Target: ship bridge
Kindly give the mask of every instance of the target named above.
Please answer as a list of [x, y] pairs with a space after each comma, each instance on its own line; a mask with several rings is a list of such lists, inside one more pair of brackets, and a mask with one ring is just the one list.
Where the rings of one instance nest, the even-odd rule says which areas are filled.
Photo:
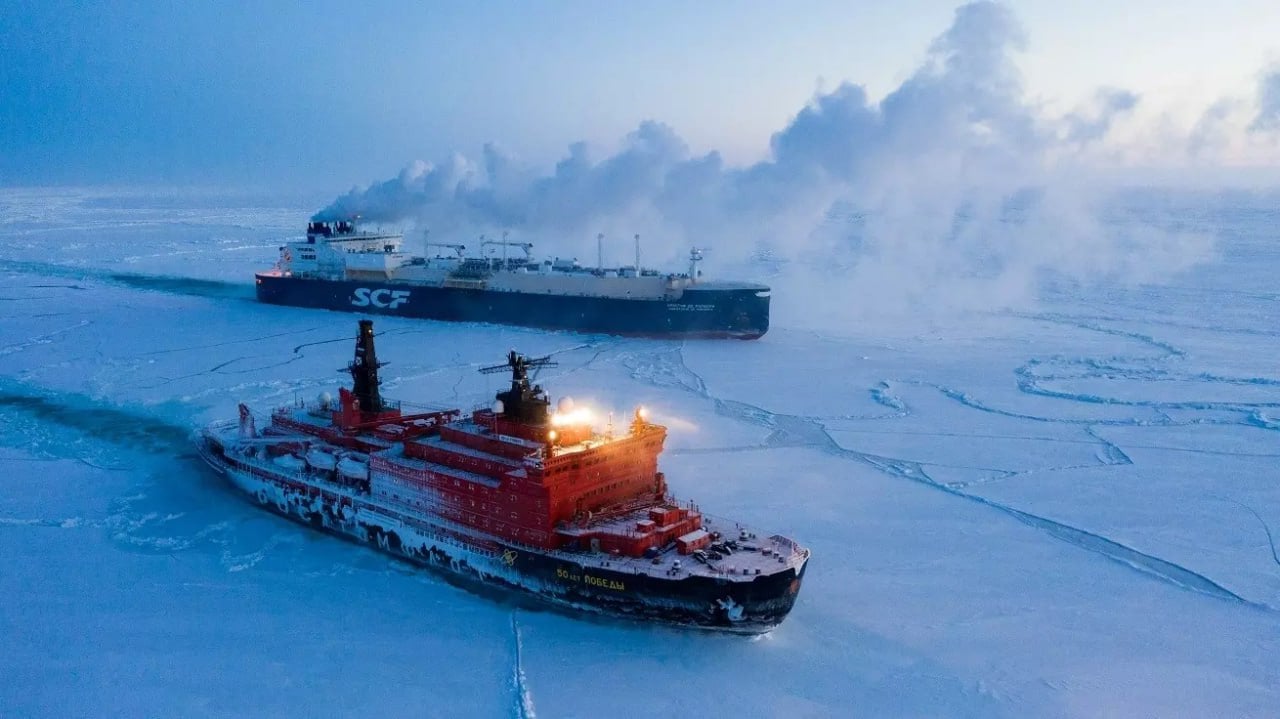
[[390, 243], [399, 246], [402, 241], [402, 234], [398, 232], [388, 232], [379, 230], [371, 231], [358, 226], [358, 218], [349, 220], [327, 221], [315, 221], [308, 223], [306, 236], [308, 244], [316, 244], [322, 242], [337, 242], [341, 243], [356, 242], [377, 242]]
[[[635, 557], [695, 534], [701, 527], [701, 515], [690, 508], [676, 506], [667, 498], [665, 481], [656, 464], [666, 438], [666, 428], [648, 421], [639, 409], [623, 432], [596, 432], [588, 412], [564, 399], [553, 413], [546, 393], [530, 379], [530, 371], [554, 364], [549, 358], [530, 359], [512, 351], [507, 362], [481, 371], [511, 373], [511, 389], [499, 393], [493, 407], [475, 410], [470, 418], [441, 424], [426, 435], [407, 439], [396, 447], [372, 455], [373, 495], [412, 510], [431, 508], [449, 520], [500, 539], [550, 549], [594, 550]], [[657, 511], [656, 519], [617, 524], [617, 516]]]

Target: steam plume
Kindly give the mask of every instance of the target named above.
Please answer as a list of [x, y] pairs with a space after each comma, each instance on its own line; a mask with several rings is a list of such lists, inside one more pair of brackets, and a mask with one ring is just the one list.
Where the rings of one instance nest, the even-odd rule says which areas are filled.
[[1086, 143], [1098, 140], [1106, 135], [1114, 121], [1135, 108], [1139, 100], [1139, 96], [1127, 90], [1111, 88], [1104, 88], [1097, 91], [1095, 98], [1096, 109], [1089, 115], [1078, 113], [1066, 117], [1067, 131], [1068, 142]]
[[1258, 90], [1258, 112], [1249, 128], [1255, 131], [1274, 131], [1280, 128], [1280, 68], [1273, 68], [1264, 74], [1260, 80]]
[[745, 168], [728, 168], [716, 151], [695, 157], [672, 128], [652, 120], [641, 123], [615, 155], [597, 160], [584, 143], [575, 143], [549, 174], [525, 169], [491, 145], [478, 163], [457, 155], [438, 165], [416, 162], [392, 179], [347, 193], [316, 215], [320, 219], [357, 214], [380, 221], [411, 221], [434, 234], [508, 230], [556, 249], [586, 252], [597, 231], [618, 237], [645, 234], [647, 256], [669, 259], [691, 244], [715, 246], [717, 262], [766, 251], [789, 262], [787, 273], [776, 279], [778, 309], [786, 311], [785, 285], [793, 285], [792, 298], [816, 299], [800, 287], [820, 287], [823, 305], [840, 314], [997, 307], [1027, 301], [1046, 270], [1081, 279], [1108, 276], [1148, 279], [1183, 268], [1209, 252], [1203, 240], [1099, 223], [1083, 183], [1062, 182], [1061, 159], [1106, 135], [1114, 119], [1134, 108], [1139, 97], [1120, 89], [1100, 89], [1092, 112], [1060, 118], [1043, 118], [1027, 100], [1012, 56], [1027, 43], [1023, 30], [1006, 6], [978, 1], [958, 8], [951, 26], [931, 43], [924, 65], [878, 103], [861, 86], [847, 83], [816, 97], [770, 139], [768, 159]]

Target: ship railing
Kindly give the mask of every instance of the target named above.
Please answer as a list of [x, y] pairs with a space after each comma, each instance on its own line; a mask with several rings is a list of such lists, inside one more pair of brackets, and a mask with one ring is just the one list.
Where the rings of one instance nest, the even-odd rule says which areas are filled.
[[300, 469], [294, 470], [244, 455], [237, 455], [228, 459], [238, 464], [248, 471], [250, 475], [259, 478], [271, 480], [283, 479], [300, 483], [306, 478]]
[[286, 407], [280, 407], [272, 411], [272, 424], [292, 430], [296, 431], [307, 436], [308, 440], [319, 436], [323, 429], [315, 425], [305, 422], [296, 420], [292, 415], [293, 409]]
[[586, 513], [574, 518], [571, 525], [576, 528], [583, 529], [605, 522], [613, 520], [625, 515], [647, 507], [652, 506], [652, 501], [648, 498], [637, 499], [609, 506], [593, 512]]
[[457, 411], [454, 407], [446, 405], [415, 402], [411, 402], [396, 400], [397, 407], [410, 408], [416, 410], [415, 414], [421, 414], [450, 411]]
[[782, 535], [774, 535], [769, 538], [778, 547], [785, 549], [789, 556], [803, 555], [804, 551], [803, 548], [793, 540]]
[[204, 433], [220, 433], [228, 431], [238, 426], [239, 421], [234, 419], [225, 419], [216, 421], [207, 425], [201, 430]]
[[526, 468], [541, 470], [545, 468], [545, 451], [540, 448], [524, 456], [522, 462]]

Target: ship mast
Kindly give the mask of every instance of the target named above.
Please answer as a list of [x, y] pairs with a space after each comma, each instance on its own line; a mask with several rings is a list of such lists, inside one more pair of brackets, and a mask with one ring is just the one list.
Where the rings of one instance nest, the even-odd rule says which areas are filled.
[[558, 364], [548, 356], [532, 359], [511, 350], [505, 364], [481, 368], [479, 373], [488, 374], [511, 371], [511, 388], [505, 392], [499, 392], [496, 397], [502, 404], [502, 414], [514, 421], [537, 425], [546, 424], [549, 420], [549, 410], [550, 402], [541, 386], [529, 384], [528, 369], [554, 366]]
[[692, 281], [697, 282], [701, 274], [699, 269], [699, 265], [703, 258], [703, 253], [705, 250], [701, 248], [693, 247], [690, 252], [689, 277]]
[[353, 378], [352, 393], [358, 401], [358, 407], [362, 412], [377, 413], [384, 411], [384, 405], [378, 389], [380, 382], [377, 369], [384, 364], [377, 361], [374, 343], [373, 321], [367, 319], [359, 320], [359, 331], [356, 341], [353, 361], [347, 367]]

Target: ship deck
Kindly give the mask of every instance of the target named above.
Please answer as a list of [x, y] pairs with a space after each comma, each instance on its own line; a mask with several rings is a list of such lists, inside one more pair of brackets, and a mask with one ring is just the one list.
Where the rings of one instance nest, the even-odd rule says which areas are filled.
[[[778, 535], [765, 537], [738, 522], [703, 515], [703, 530], [721, 535], [716, 544], [734, 540], [739, 548], [721, 557], [705, 552], [706, 561], [702, 562], [692, 555], [679, 554], [673, 547], [653, 558], [620, 556], [601, 553], [567, 553], [581, 564], [585, 557], [596, 559], [597, 566], [622, 571], [630, 570], [635, 574], [658, 575], [669, 574], [679, 560], [679, 567], [691, 574], [732, 577], [751, 577], [770, 574], [792, 566], [803, 557], [796, 553], [798, 549], [792, 541]], [[638, 537], [642, 536], [636, 529], [637, 521], [648, 518], [649, 508], [645, 507], [584, 526], [558, 529], [557, 533], [566, 536], [585, 536], [602, 531], [612, 534]]]
[[520, 461], [474, 449], [461, 444], [444, 439], [436, 434], [432, 436], [410, 440], [411, 443], [427, 447], [436, 448], [449, 453], [463, 455], [492, 462], [506, 467], [510, 469], [515, 469], [523, 466]]
[[771, 291], [770, 286], [755, 282], [731, 280], [701, 280], [684, 288], [684, 292], [711, 291], [747, 291], [766, 292]]
[[[485, 475], [427, 460], [405, 456], [402, 446], [398, 445], [382, 451], [375, 454], [398, 466], [404, 467], [419, 471], [430, 471], [444, 477], [452, 479], [459, 479], [495, 489], [501, 486], [500, 480]], [[493, 456], [476, 453], [486, 458]], [[449, 451], [453, 451], [454, 447], [449, 447]]]
[[[467, 418], [452, 422], [447, 426], [452, 430], [487, 439], [496, 439], [504, 443], [522, 447], [530, 453], [534, 453], [543, 447], [542, 443], [520, 437], [492, 432], [489, 428], [479, 424], [472, 419]], [[478, 456], [492, 459], [498, 456], [463, 447], [456, 444], [450, 444], [448, 450], [466, 450], [463, 452], [474, 452]]]

